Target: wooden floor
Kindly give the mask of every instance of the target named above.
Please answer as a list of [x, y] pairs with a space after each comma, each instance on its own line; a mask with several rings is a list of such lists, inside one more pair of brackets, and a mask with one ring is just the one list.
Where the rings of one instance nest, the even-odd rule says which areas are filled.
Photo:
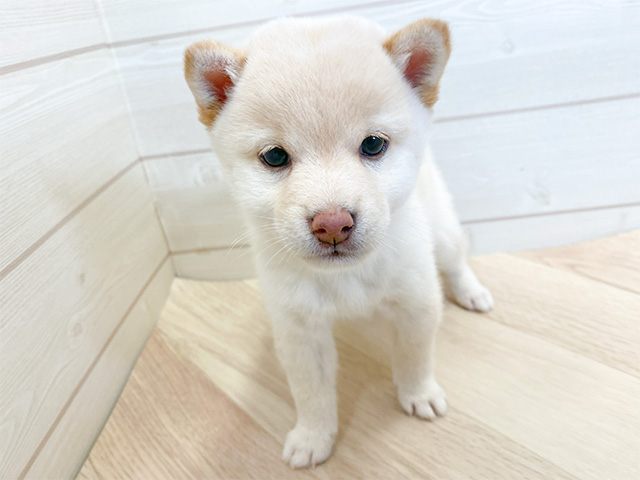
[[296, 418], [284, 375], [274, 355], [270, 332], [257, 282], [208, 283], [177, 279], [156, 330], [138, 362], [119, 401], [80, 474], [82, 479], [245, 478], [364, 478], [508, 479], [545, 478], [640, 479], [640, 235], [640, 231], [578, 245], [518, 254], [477, 257], [471, 263], [495, 297], [496, 309], [488, 315], [472, 314], [448, 303], [438, 343], [438, 377], [451, 402], [448, 416], [431, 424], [404, 415], [396, 400], [387, 357], [375, 336], [363, 336], [347, 325], [335, 328], [341, 367], [338, 380], [340, 428], [335, 453], [328, 462], [310, 471], [292, 471], [280, 460], [282, 441]]

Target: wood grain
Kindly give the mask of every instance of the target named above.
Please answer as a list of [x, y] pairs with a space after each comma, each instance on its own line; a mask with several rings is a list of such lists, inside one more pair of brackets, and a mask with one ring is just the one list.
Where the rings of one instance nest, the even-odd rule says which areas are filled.
[[[106, 428], [96, 444], [93, 462], [100, 467], [95, 470], [101, 475], [103, 466], [108, 466], [112, 478], [233, 478], [242, 470], [242, 478], [264, 478], [264, 457], [271, 451], [278, 448], [278, 442], [257, 426], [253, 420], [217, 389], [201, 371], [182, 359], [174, 350], [168, 339], [159, 331], [153, 335], [129, 381], [139, 394], [125, 397], [113, 411], [112, 418], [131, 426], [132, 436], [120, 437], [123, 432]], [[268, 473], [271, 478], [291, 478], [298, 475], [283, 464]], [[148, 423], [149, 429], [135, 427], [139, 420], [150, 415], [162, 421]], [[153, 450], [146, 447], [153, 438], [163, 439], [159, 450]], [[213, 421], [205, 423], [193, 415], [195, 411]], [[237, 449], [237, 444], [246, 444], [252, 454]], [[133, 461], [121, 462], [120, 458], [129, 455]], [[157, 397], [166, 398], [167, 402], [155, 402]], [[166, 391], [162, 386], [171, 388]]]
[[473, 254], [481, 254], [516, 251], [565, 245], [612, 235], [640, 228], [640, 205], [633, 204], [626, 206], [616, 206], [580, 211], [569, 211], [555, 214], [508, 218], [469, 223], [463, 225], [469, 239], [470, 249]]
[[[609, 339], [595, 328], [590, 330], [592, 348], [578, 351], [570, 337], [573, 328], [580, 328], [574, 315], [580, 309], [584, 324], [593, 325], [603, 318], [591, 302], [615, 294], [620, 314], [637, 302], [640, 295], [608, 285], [578, 273], [506, 254], [474, 259], [477, 272], [492, 285], [497, 310], [488, 315], [476, 315], [449, 304], [438, 341], [439, 380], [449, 395], [451, 410], [447, 417], [432, 424], [404, 416], [396, 402], [387, 356], [385, 331], [351, 324], [337, 326], [335, 333], [341, 366], [338, 380], [340, 431], [334, 456], [325, 464], [302, 474], [322, 478], [636, 478], [640, 473], [640, 414], [637, 407], [640, 396], [640, 379], [600, 361], [609, 358], [609, 343], [623, 335], [625, 326], [609, 323]], [[256, 281], [209, 283], [177, 279], [153, 337], [82, 472], [80, 478], [169, 478], [173, 477], [254, 478], [259, 471], [263, 479], [283, 476], [279, 445], [296, 417], [283, 373], [274, 354], [267, 318]], [[621, 363], [640, 354], [640, 343], [630, 338], [631, 349]], [[524, 268], [529, 282], [513, 280], [514, 273]], [[531, 324], [554, 324], [558, 328], [533, 331]], [[605, 240], [592, 244], [593, 251], [608, 249]], [[225, 455], [210, 455], [211, 451], [229, 452]], [[590, 341], [579, 333], [578, 341]], [[193, 432], [193, 438], [185, 438], [185, 432]]]
[[640, 205], [640, 136], [633, 133], [640, 130], [640, 98], [554, 109], [444, 123], [434, 126], [433, 139], [434, 155], [454, 199], [461, 221], [468, 222], [504, 217], [514, 217], [634, 203]]
[[0, 377], [0, 428], [4, 439], [0, 478], [14, 478], [18, 476], [45, 436], [73, 391], [129, 306], [167, 251], [141, 166], [137, 165], [67, 223], [0, 282], [0, 363], [2, 370]]
[[98, 189], [137, 158], [136, 146], [121, 87], [116, 76], [114, 62], [108, 51], [103, 50], [73, 57], [10, 74], [0, 76], [0, 144], [2, 148], [0, 159], [0, 252], [0, 271], [93, 194]]
[[[503, 254], [477, 258], [472, 265], [484, 273], [483, 280], [490, 290], [500, 292], [512, 290], [519, 292], [518, 296], [502, 298], [500, 310], [489, 315], [492, 320], [513, 327], [630, 374], [640, 377], [640, 358], [638, 351], [640, 340], [640, 295], [597, 282], [587, 277]], [[640, 239], [639, 230], [626, 237]]]
[[76, 478], [80, 480], [100, 480], [100, 478], [93, 467], [92, 461], [89, 459], [87, 459], [77, 477]]
[[[256, 24], [269, 19], [299, 14], [312, 15], [324, 12], [340, 13], [372, 3], [389, 3], [372, 0], [331, 0], [320, 2], [308, 0], [299, 0], [295, 2], [284, 0], [274, 0], [267, 2], [258, 2], [250, 0], [236, 0], [229, 2], [220, 3], [203, 0], [166, 0], [160, 3], [149, 0], [137, 0], [131, 3], [124, 0], [101, 0], [106, 19], [110, 26], [111, 40], [117, 43], [124, 42], [139, 41], [147, 37], [161, 37], [180, 35], [193, 30], [209, 30], [224, 29], [235, 24]], [[407, 3], [402, 1], [393, 3]]]
[[[439, 346], [442, 357], [447, 359], [441, 367], [440, 376], [454, 404], [474, 418], [490, 424], [495, 429], [568, 472], [582, 478], [636, 478], [640, 470], [637, 453], [640, 446], [640, 421], [636, 402], [640, 395], [640, 382], [635, 378], [570, 352], [551, 343], [477, 317], [463, 315], [457, 324], [449, 323], [443, 330], [442, 341]], [[459, 344], [460, 330], [464, 330], [463, 349]]]
[[27, 473], [26, 478], [40, 479], [45, 478], [74, 478], [77, 474], [109, 416], [121, 392], [134, 365], [155, 325], [169, 292], [174, 274], [169, 258], [165, 257], [161, 265], [128, 313], [85, 381], [56, 425], [50, 436]]
[[[637, 452], [640, 447], [640, 416], [637, 409], [637, 400], [640, 390], [638, 379], [555, 345], [553, 339], [538, 338], [511, 327], [492, 321], [491, 317], [500, 314], [500, 302], [504, 301], [502, 292], [493, 290], [498, 307], [489, 317], [471, 314], [452, 305], [447, 306], [444, 323], [438, 338], [438, 375], [453, 408], [457, 408], [578, 478], [635, 478], [640, 470]], [[348, 341], [350, 345], [381, 360], [387, 357], [382, 354], [386, 338], [381, 336], [364, 339], [347, 327]], [[515, 296], [522, 292], [503, 292]], [[544, 479], [554, 475], [540, 475]]]
[[517, 257], [540, 263], [558, 269], [562, 269], [594, 279], [636, 293], [640, 294], [640, 236], [634, 231], [582, 244], [550, 248], [517, 253]]
[[52, 3], [45, 0], [11, 0], [0, 3], [0, 72], [7, 66], [99, 44], [105, 45], [105, 39], [99, 15], [95, 3], [82, 0], [65, 0]]

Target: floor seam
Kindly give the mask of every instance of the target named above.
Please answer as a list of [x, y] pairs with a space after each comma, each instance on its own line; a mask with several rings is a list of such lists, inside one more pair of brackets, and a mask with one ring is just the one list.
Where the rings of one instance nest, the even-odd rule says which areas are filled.
[[640, 292], [634, 291], [623, 286], [613, 284], [604, 280], [562, 267], [557, 267], [542, 261], [538, 261], [525, 257], [517, 255], [517, 252], [503, 254], [515, 259], [516, 259], [554, 270], [558, 270], [571, 275], [611, 287], [624, 292], [640, 296]]

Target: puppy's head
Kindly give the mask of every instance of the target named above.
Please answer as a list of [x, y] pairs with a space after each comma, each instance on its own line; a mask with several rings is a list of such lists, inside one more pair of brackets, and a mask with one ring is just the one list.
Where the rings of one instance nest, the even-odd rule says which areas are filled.
[[254, 35], [245, 52], [209, 41], [192, 44], [185, 54], [185, 76], [198, 104], [201, 122], [209, 129], [213, 147], [222, 162], [229, 185], [261, 240], [279, 245], [314, 265], [342, 265], [360, 260], [384, 243], [394, 211], [401, 208], [413, 190], [423, 155], [429, 128], [429, 110], [437, 99], [439, 81], [450, 53], [448, 28], [445, 23], [430, 19], [417, 21], [388, 37], [379, 27], [365, 20], [345, 17], [330, 20], [282, 19], [267, 24]]

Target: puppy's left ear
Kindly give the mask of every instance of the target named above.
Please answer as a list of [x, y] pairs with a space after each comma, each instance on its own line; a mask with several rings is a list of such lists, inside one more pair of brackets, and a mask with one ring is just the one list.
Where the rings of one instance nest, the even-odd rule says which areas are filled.
[[239, 77], [245, 62], [245, 57], [242, 52], [218, 42], [208, 41], [200, 41], [189, 46], [185, 52], [184, 62], [185, 78], [195, 98], [199, 111], [199, 119], [206, 127], [211, 127], [216, 117], [227, 101]]
[[399, 30], [385, 41], [384, 47], [396, 65], [400, 68], [409, 84], [416, 90], [425, 106], [432, 107], [438, 99], [439, 82], [451, 52], [449, 29], [447, 23], [436, 19], [421, 19]]

